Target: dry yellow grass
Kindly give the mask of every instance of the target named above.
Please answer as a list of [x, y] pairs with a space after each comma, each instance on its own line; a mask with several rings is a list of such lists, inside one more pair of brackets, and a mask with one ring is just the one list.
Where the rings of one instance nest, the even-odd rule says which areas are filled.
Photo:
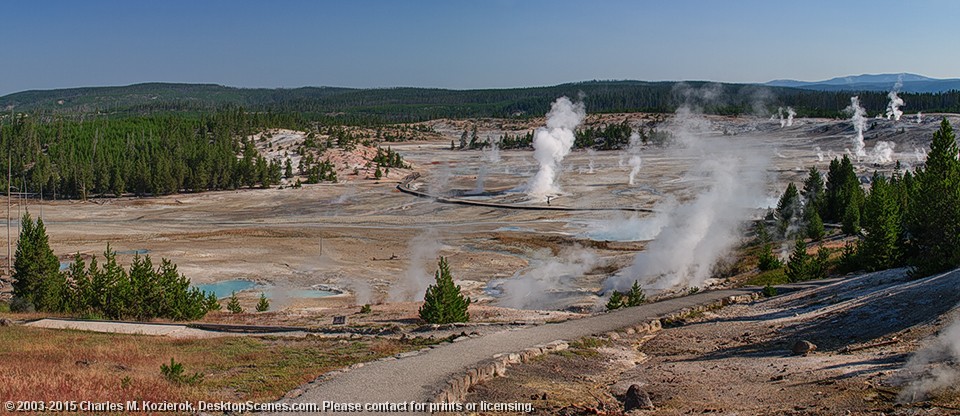
[[[237, 337], [198, 339], [172, 339], [150, 336], [107, 334], [65, 330], [52, 330], [14, 326], [0, 329], [0, 401], [47, 401], [51, 400], [104, 401], [149, 400], [153, 401], [216, 400], [275, 400], [291, 389], [329, 370], [417, 348], [413, 343], [389, 340], [336, 340], [311, 337], [296, 339]], [[160, 364], [169, 363], [171, 358], [183, 364], [188, 375], [198, 371], [204, 375], [203, 382], [196, 386], [178, 386], [164, 379], [160, 372]]]

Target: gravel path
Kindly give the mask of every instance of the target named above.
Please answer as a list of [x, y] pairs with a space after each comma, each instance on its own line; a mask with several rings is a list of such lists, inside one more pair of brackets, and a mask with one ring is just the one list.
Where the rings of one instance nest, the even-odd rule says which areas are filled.
[[305, 332], [280, 332], [274, 333], [264, 332], [248, 333], [213, 331], [189, 327], [181, 324], [149, 323], [127, 322], [92, 321], [46, 318], [24, 324], [26, 326], [53, 329], [65, 329], [109, 333], [132, 334], [160, 336], [166, 336], [174, 338], [200, 338], [234, 336], [305, 336]]
[[[340, 403], [424, 402], [430, 399], [437, 389], [451, 377], [479, 364], [499, 353], [518, 352], [524, 349], [556, 340], [574, 340], [581, 337], [612, 331], [631, 326], [690, 307], [709, 303], [731, 296], [753, 293], [755, 290], [720, 290], [705, 292], [586, 318], [559, 323], [513, 329], [443, 345], [418, 355], [394, 360], [374, 362], [302, 387], [302, 394], [295, 398], [281, 400], [281, 403], [321, 403], [325, 401]], [[361, 413], [332, 412], [328, 414], [379, 414], [371, 412]]]

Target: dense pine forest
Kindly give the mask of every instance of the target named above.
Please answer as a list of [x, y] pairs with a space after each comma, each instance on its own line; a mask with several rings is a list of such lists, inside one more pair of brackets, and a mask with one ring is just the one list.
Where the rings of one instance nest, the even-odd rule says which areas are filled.
[[[8, 111], [68, 115], [110, 114], [207, 113], [227, 105], [244, 107], [253, 112], [297, 113], [306, 119], [334, 124], [359, 124], [411, 122], [440, 118], [512, 117], [536, 117], [547, 113], [551, 102], [559, 96], [581, 97], [590, 113], [629, 112], [671, 112], [690, 99], [689, 89], [708, 88], [717, 90], [719, 99], [703, 104], [705, 113], [728, 115], [752, 114], [780, 106], [791, 106], [802, 116], [838, 117], [849, 104], [850, 95], [859, 95], [861, 103], [871, 115], [883, 111], [888, 103], [886, 92], [819, 91], [745, 84], [719, 84], [691, 82], [591, 81], [543, 87], [473, 90], [454, 90], [419, 88], [362, 89], [319, 87], [309, 87], [290, 89], [245, 89], [206, 84], [140, 84], [122, 87], [100, 87], [21, 92], [0, 97], [0, 107]], [[919, 110], [926, 112], [960, 112], [960, 90], [938, 93], [900, 93], [907, 104], [906, 111]]]
[[[18, 114], [10, 117], [2, 126], [0, 150], [9, 150], [9, 158], [0, 151], [0, 168], [6, 173], [9, 159], [13, 191], [41, 195], [45, 198], [81, 198], [130, 194], [141, 195], [160, 195], [188, 191], [216, 190], [279, 184], [282, 166], [279, 161], [266, 161], [256, 150], [252, 142], [243, 138], [260, 130], [273, 127], [304, 128], [304, 123], [292, 115], [255, 114], [234, 107], [199, 116], [185, 115], [153, 115], [140, 117], [98, 118], [80, 121], [67, 118]], [[6, 174], [0, 180], [6, 188]]]

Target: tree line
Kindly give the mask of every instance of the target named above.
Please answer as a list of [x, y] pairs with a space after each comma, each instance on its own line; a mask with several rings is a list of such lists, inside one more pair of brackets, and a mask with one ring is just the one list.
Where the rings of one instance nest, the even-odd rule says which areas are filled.
[[[226, 105], [242, 106], [256, 113], [287, 113], [301, 119], [328, 124], [382, 124], [423, 121], [440, 118], [537, 117], [548, 112], [550, 103], [559, 96], [582, 97], [586, 106], [592, 113], [633, 112], [671, 113], [690, 100], [687, 90], [712, 85], [721, 92], [718, 99], [698, 104], [706, 114], [731, 115], [755, 114], [762, 110], [770, 111], [780, 106], [792, 106], [800, 116], [841, 117], [851, 95], [859, 95], [861, 103], [871, 115], [883, 112], [888, 104], [887, 92], [819, 91], [745, 84], [710, 84], [702, 82], [590, 81], [545, 87], [507, 89], [453, 90], [422, 88], [351, 89], [345, 88], [245, 89], [208, 85], [172, 84], [142, 84], [125, 87], [90, 88], [47, 91], [29, 91], [0, 97], [0, 107], [12, 106], [18, 111], [39, 112], [66, 115], [89, 114], [110, 114], [145, 115], [179, 113], [208, 113]], [[960, 90], [935, 93], [901, 93], [909, 111], [940, 112], [960, 112]]]
[[155, 318], [178, 320], [193, 320], [201, 318], [209, 311], [221, 309], [214, 293], [207, 293], [190, 286], [190, 280], [179, 273], [175, 264], [165, 259], [155, 268], [149, 256], [136, 256], [127, 271], [117, 263], [116, 254], [108, 246], [104, 254], [104, 263], [100, 266], [95, 257], [87, 264], [78, 253], [68, 269], [61, 271], [59, 262], [50, 247], [42, 219], [32, 220], [28, 212], [22, 219], [22, 228], [17, 246], [13, 277], [14, 298], [11, 304], [11, 311], [35, 311], [76, 314], [80, 316], [144, 320]]
[[[10, 169], [14, 176], [10, 185], [14, 191], [41, 195], [45, 198], [80, 198], [132, 194], [141, 196], [277, 185], [282, 177], [282, 160], [267, 160], [258, 153], [253, 142], [247, 137], [257, 131], [273, 127], [304, 128], [300, 121], [283, 115], [249, 113], [238, 107], [197, 116], [163, 115], [77, 120], [19, 115], [0, 127], [0, 151], [8, 151], [8, 157], [0, 157], [0, 170]], [[6, 187], [7, 175], [0, 175], [0, 186]]]
[[[810, 169], [801, 192], [791, 182], [781, 196], [774, 214], [779, 233], [786, 238], [796, 237], [797, 241], [787, 266], [788, 277], [812, 277], [803, 237], [818, 242], [824, 235], [823, 221], [840, 224], [842, 233], [856, 237], [856, 241], [846, 246], [840, 258], [840, 266], [847, 271], [860, 270], [873, 271], [908, 265], [915, 276], [922, 277], [960, 266], [960, 153], [953, 128], [944, 118], [939, 129], [934, 133], [925, 165], [913, 170], [903, 170], [898, 162], [890, 177], [874, 171], [867, 191], [862, 188], [852, 163], [847, 156], [831, 161], [825, 180], [814, 166]], [[768, 243], [761, 251], [761, 269], [777, 267]]]

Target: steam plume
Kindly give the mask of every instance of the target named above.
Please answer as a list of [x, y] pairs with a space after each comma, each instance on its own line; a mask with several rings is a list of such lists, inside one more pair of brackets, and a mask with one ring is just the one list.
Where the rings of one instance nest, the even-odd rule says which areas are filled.
[[429, 268], [434, 266], [439, 252], [442, 246], [438, 240], [437, 232], [430, 229], [411, 240], [409, 244], [410, 248], [410, 260], [404, 274], [391, 285], [388, 294], [388, 301], [419, 301], [423, 299], [426, 289], [433, 281], [433, 273]]
[[628, 163], [631, 168], [628, 181], [629, 185], [634, 185], [635, 176], [639, 173], [641, 167], [642, 161], [639, 155], [641, 144], [639, 133], [634, 132], [630, 134], [628, 152], [632, 154]]
[[636, 176], [639, 172], [641, 167], [641, 158], [635, 155], [630, 157], [629, 163], [631, 170], [629, 176], [629, 185], [634, 185], [634, 181]]
[[818, 162], [823, 162], [824, 160], [824, 155], [821, 148], [819, 146], [815, 146], [814, 149], [814, 150], [816, 153], [818, 160]]
[[916, 122], [917, 124], [921, 124], [923, 119], [922, 117], [922, 113], [918, 111], [916, 115]]
[[874, 148], [872, 157], [873, 163], [882, 164], [888, 164], [893, 162], [893, 159], [895, 143], [887, 141], [879, 141]]
[[603, 290], [625, 290], [637, 279], [644, 288], [657, 291], [685, 285], [700, 286], [709, 278], [717, 261], [731, 250], [739, 240], [739, 226], [748, 219], [752, 208], [745, 205], [743, 201], [757, 201], [765, 198], [762, 173], [769, 158], [739, 149], [735, 142], [721, 138], [699, 139], [696, 129], [702, 132], [706, 122], [687, 106], [679, 109], [673, 121], [677, 130], [676, 135], [685, 146], [680, 152], [684, 155], [707, 157], [687, 174], [696, 179], [706, 188], [687, 202], [679, 203], [668, 200], [659, 204], [657, 217], [652, 222], [664, 224], [657, 236], [644, 250], [636, 255], [632, 265], [619, 274], [606, 280], [603, 285]]
[[890, 100], [887, 107], [886, 116], [888, 120], [892, 117], [895, 121], [899, 121], [903, 113], [899, 108], [904, 105], [904, 100], [897, 96], [900, 89], [902, 86], [902, 74], [898, 79], [893, 89], [889, 92], [888, 97]]
[[866, 111], [860, 104], [858, 96], [851, 97], [851, 104], [844, 110], [847, 112], [852, 114], [851, 122], [856, 130], [856, 134], [853, 139], [854, 145], [854, 154], [859, 162], [866, 155], [863, 132], [866, 130]]
[[492, 163], [499, 163], [501, 159], [500, 156], [499, 140], [493, 140], [488, 137], [488, 141], [490, 144], [490, 149], [488, 153], [484, 148], [482, 151], [484, 153], [486, 160]]
[[917, 352], [910, 358], [899, 376], [903, 380], [909, 380], [899, 396], [898, 400], [910, 402], [925, 399], [931, 393], [942, 388], [955, 387], [960, 381], [960, 327], [960, 319], [947, 326], [933, 342]]
[[556, 180], [559, 172], [558, 167], [566, 155], [570, 152], [575, 140], [574, 130], [585, 118], [585, 109], [582, 102], [574, 103], [567, 97], [560, 97], [553, 103], [550, 111], [547, 115], [547, 124], [545, 128], [538, 128], [535, 133], [533, 141], [534, 157], [539, 164], [539, 169], [527, 184], [526, 193], [534, 200], [546, 200], [548, 196], [560, 193]]
[[[785, 111], [783, 107], [778, 107], [778, 116], [781, 128], [785, 127], [789, 127], [793, 125], [793, 120], [796, 114], [795, 110], [791, 107], [787, 106]], [[784, 113], [786, 113], [788, 117], [784, 118]]]
[[550, 300], [556, 300], [563, 291], [572, 289], [574, 280], [582, 276], [593, 268], [597, 263], [596, 255], [580, 247], [576, 247], [561, 252], [554, 256], [548, 249], [536, 253], [531, 261], [531, 266], [525, 271], [516, 273], [512, 278], [490, 282], [489, 287], [499, 287], [503, 294], [498, 303], [506, 307], [526, 309], [542, 309], [554, 306], [550, 304]]

